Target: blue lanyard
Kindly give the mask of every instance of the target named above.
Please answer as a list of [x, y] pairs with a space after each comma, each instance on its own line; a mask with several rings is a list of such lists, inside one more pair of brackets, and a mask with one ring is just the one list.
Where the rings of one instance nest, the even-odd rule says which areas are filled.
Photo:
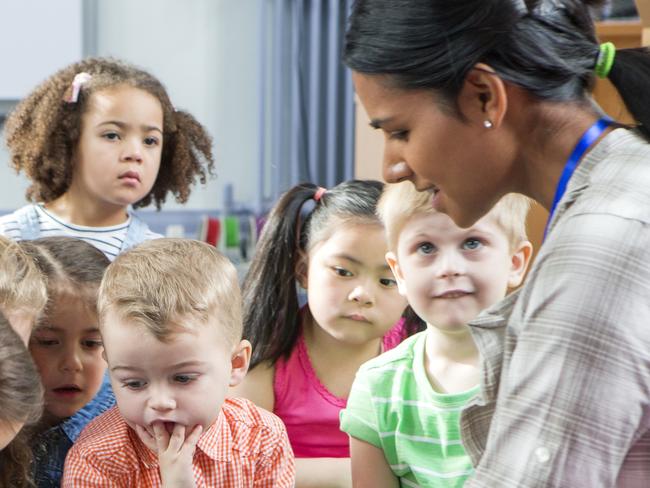
[[544, 233], [545, 238], [554, 213], [559, 202], [562, 198], [566, 190], [567, 185], [580, 161], [586, 151], [603, 133], [613, 122], [610, 118], [601, 118], [595, 122], [592, 126], [587, 129], [578, 142], [568, 159], [565, 165], [559, 181], [556, 190]]

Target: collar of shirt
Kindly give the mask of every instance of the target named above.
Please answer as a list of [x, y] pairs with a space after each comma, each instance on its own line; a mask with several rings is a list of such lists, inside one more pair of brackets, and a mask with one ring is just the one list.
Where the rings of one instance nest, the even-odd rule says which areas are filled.
[[106, 373], [99, 391], [93, 399], [76, 413], [61, 424], [59, 426], [71, 441], [75, 442], [81, 432], [89, 422], [102, 413], [112, 407], [115, 403], [114, 395], [109, 380], [108, 373]]
[[[197, 448], [214, 461], [228, 462], [232, 462], [233, 441], [231, 432], [222, 410], [217, 419], [206, 432], [201, 435], [197, 444]], [[158, 465], [158, 459], [157, 454], [148, 448], [140, 439], [137, 434], [133, 429], [129, 428], [129, 435], [138, 459], [148, 468], [156, 468]]]

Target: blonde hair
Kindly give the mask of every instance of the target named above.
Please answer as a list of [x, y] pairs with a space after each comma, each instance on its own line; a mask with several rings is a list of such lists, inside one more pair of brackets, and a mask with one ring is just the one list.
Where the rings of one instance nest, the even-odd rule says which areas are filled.
[[[418, 192], [410, 181], [398, 182], [400, 183], [386, 185], [378, 204], [377, 211], [385, 227], [389, 249], [396, 251], [398, 239], [403, 227], [408, 220], [415, 215], [425, 213], [433, 214], [437, 212], [432, 206], [433, 194], [426, 191]], [[515, 193], [510, 193], [501, 198], [494, 207], [490, 210], [489, 215], [493, 215], [497, 223], [504, 232], [509, 241], [511, 250], [527, 239], [526, 226], [526, 220], [530, 205], [530, 199], [523, 195]]]
[[27, 254], [19, 244], [8, 238], [0, 235], [0, 308], [6, 313], [18, 310], [32, 311], [35, 317], [41, 313], [47, 302], [46, 282], [31, 256]]
[[232, 263], [212, 246], [196, 240], [163, 238], [145, 242], [118, 256], [108, 268], [100, 285], [98, 305], [101, 328], [108, 312], [114, 313], [121, 319], [132, 320], [142, 326], [159, 340], [165, 342], [174, 334], [188, 328], [183, 319], [190, 317], [205, 324], [217, 318], [220, 326], [224, 328], [226, 337], [233, 344], [241, 338], [242, 330], [241, 296], [236, 271]]

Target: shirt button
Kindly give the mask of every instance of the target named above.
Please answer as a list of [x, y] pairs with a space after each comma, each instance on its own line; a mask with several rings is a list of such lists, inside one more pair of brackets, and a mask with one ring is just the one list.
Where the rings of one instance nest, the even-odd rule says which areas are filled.
[[536, 457], [538, 462], [542, 464], [543, 464], [547, 463], [550, 459], [551, 456], [549, 450], [545, 447], [538, 447], [534, 452], [535, 457]]

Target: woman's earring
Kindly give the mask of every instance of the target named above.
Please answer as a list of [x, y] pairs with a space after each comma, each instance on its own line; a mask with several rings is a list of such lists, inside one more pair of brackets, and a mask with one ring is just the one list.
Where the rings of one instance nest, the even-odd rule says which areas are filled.
[[487, 120], [484, 120], [483, 124], [486, 129], [491, 129], [493, 126], [493, 124], [489, 119], [485, 119]]

